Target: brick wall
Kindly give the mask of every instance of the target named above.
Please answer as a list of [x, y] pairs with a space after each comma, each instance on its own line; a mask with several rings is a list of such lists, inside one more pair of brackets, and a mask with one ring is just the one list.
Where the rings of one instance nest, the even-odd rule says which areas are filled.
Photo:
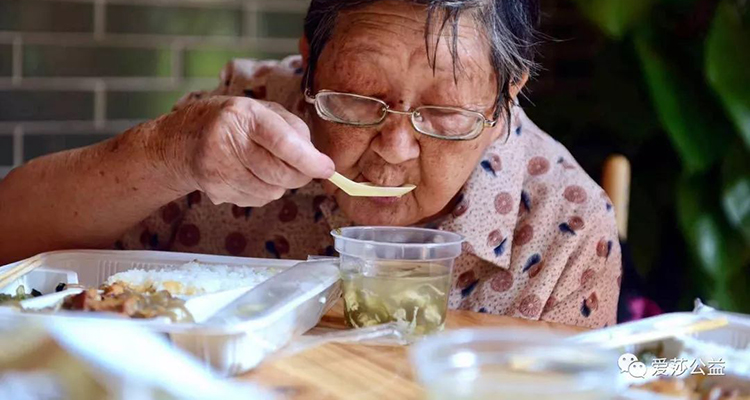
[[0, 0], [0, 177], [16, 165], [43, 154], [93, 143], [120, 132], [144, 120], [168, 111], [179, 96], [189, 90], [216, 87], [218, 72], [227, 60], [238, 57], [278, 58], [295, 53], [308, 0]]
[[[189, 90], [216, 87], [219, 69], [229, 60], [238, 57], [278, 58], [295, 53], [308, 0], [0, 0], [0, 178], [13, 166], [43, 154], [93, 143], [120, 132], [135, 124], [168, 111], [176, 99]], [[529, 83], [527, 111], [537, 123], [573, 149], [578, 157], [590, 149], [576, 149], [575, 135], [585, 137], [590, 148], [590, 138], [603, 135], [577, 135], [588, 130], [601, 131], [597, 118], [609, 121], [613, 117], [597, 110], [602, 100], [592, 96], [596, 66], [594, 61], [603, 50], [605, 39], [580, 14], [571, 0], [542, 0], [543, 19], [542, 31], [555, 39], [542, 45], [540, 61], [544, 68], [539, 77]], [[583, 166], [595, 173], [608, 149], [595, 149], [595, 157], [582, 157]], [[618, 93], [627, 93], [630, 86], [615, 88]], [[635, 96], [625, 96], [629, 103], [641, 101]], [[582, 113], [588, 116], [584, 119], [572, 117]]]

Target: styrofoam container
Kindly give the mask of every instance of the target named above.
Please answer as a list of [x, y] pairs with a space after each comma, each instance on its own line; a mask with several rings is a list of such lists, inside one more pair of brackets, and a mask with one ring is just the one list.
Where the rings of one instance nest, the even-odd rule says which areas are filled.
[[[726, 377], [722, 376], [710, 377], [715, 380], [723, 379], [744, 382], [743, 390], [750, 390], [750, 317], [744, 315], [715, 311], [700, 311], [694, 312], [680, 312], [667, 314], [584, 333], [570, 338], [572, 341], [590, 344], [605, 344], [620, 338], [644, 332], [693, 324], [700, 321], [725, 318], [729, 324], [716, 329], [645, 343], [639, 343], [619, 349], [621, 353], [630, 353], [637, 354], [645, 349], [653, 348], [657, 344], [661, 344], [664, 357], [668, 359], [681, 357], [691, 359], [699, 358], [705, 361], [721, 359], [725, 362]], [[620, 398], [636, 400], [673, 400], [682, 398], [631, 388]], [[653, 375], [653, 371], [649, 366], [645, 378], [635, 378], [626, 373], [620, 373], [621, 380], [629, 385], [647, 382], [660, 378]]]
[[[728, 375], [724, 376], [708, 376], [704, 377], [700, 384], [701, 390], [709, 391], [714, 385], [718, 385], [729, 392], [735, 390], [739, 391], [741, 398], [745, 399], [750, 392], [750, 381], [743, 377], [734, 375]], [[644, 389], [630, 388], [616, 399], [618, 400], [693, 400], [697, 398], [696, 396], [689, 396], [672, 395], [652, 392]], [[722, 397], [723, 399], [732, 397]], [[706, 397], [699, 397], [702, 399]]]
[[[619, 338], [650, 331], [662, 329], [670, 329], [680, 326], [690, 325], [705, 320], [711, 320], [722, 318], [727, 319], [727, 325], [710, 330], [657, 341], [664, 345], [665, 357], [676, 357], [684, 353], [697, 357], [725, 357], [728, 371], [736, 375], [742, 375], [750, 379], [750, 317], [738, 314], [715, 311], [705, 312], [684, 312], [670, 313], [650, 318], [618, 325], [613, 327], [589, 332], [572, 337], [572, 341], [594, 344], [605, 344]], [[620, 349], [624, 352], [636, 353], [651, 345], [651, 343], [640, 343]]]
[[53, 293], [56, 287], [59, 283], [74, 284], [78, 283], [77, 278], [77, 273], [73, 271], [52, 269], [48, 268], [37, 268], [21, 277], [5, 287], [0, 289], [0, 294], [16, 295], [16, 288], [23, 285], [25, 290], [28, 294], [33, 288], [44, 294]]
[[702, 320], [709, 320], [715, 317], [688, 312], [676, 312], [631, 322], [620, 324], [606, 328], [589, 331], [569, 338], [569, 340], [582, 343], [601, 344], [606, 344], [613, 341], [617, 341], [622, 338], [626, 338], [632, 335], [662, 329], [669, 329], [679, 326], [684, 326], [692, 324]]
[[[308, 261], [260, 259], [150, 251], [123, 251], [83, 250], [44, 253], [23, 261], [0, 268], [0, 272], [20, 263], [37, 263], [38, 267], [9, 286], [0, 289], [4, 293], [14, 294], [17, 286], [23, 284], [28, 292], [34, 287], [45, 295], [22, 302], [25, 308], [42, 308], [53, 305], [69, 294], [82, 289], [71, 289], [63, 293], [53, 293], [59, 282], [76, 283], [96, 287], [104, 283], [110, 275], [135, 268], [150, 270], [174, 268], [195, 260], [200, 263], [255, 268], [278, 268], [280, 272], [251, 290], [239, 289], [191, 298], [185, 304], [195, 317], [196, 323], [172, 323], [164, 319], [129, 319], [127, 323], [146, 327], [153, 331], [167, 335], [176, 346], [191, 353], [220, 375], [233, 375], [250, 370], [271, 353], [286, 345], [294, 336], [299, 335], [314, 327], [340, 294], [338, 286], [339, 274], [337, 265], [332, 260]], [[7, 307], [0, 307], [2, 314], [12, 313], [14, 318], [40, 318], [123, 319], [113, 314], [70, 311], [63, 311], [53, 314], [22, 313]]]
[[728, 324], [718, 329], [690, 334], [679, 338], [686, 352], [702, 358], [721, 359], [725, 362], [727, 371], [735, 375], [744, 376], [750, 383], [750, 318], [737, 314], [713, 311], [715, 312], [700, 314], [710, 317], [722, 317], [727, 319]]

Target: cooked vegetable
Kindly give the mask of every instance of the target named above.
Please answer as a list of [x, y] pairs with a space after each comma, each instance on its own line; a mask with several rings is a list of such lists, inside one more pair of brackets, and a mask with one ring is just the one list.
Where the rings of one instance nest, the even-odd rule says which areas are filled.
[[637, 356], [639, 360], [649, 366], [655, 358], [664, 358], [664, 345], [662, 342], [658, 342], [658, 343], [650, 347], [643, 349], [638, 352]]
[[104, 312], [112, 312], [133, 318], [153, 318], [161, 316], [169, 317], [172, 322], [193, 322], [192, 316], [185, 307], [185, 301], [172, 296], [168, 291], [164, 290], [153, 293], [138, 293], [127, 288], [123, 284], [115, 283], [115, 284], [102, 286], [101, 290], [90, 288], [78, 294], [69, 296], [63, 300], [62, 309], [69, 310]]
[[26, 294], [25, 289], [23, 285], [19, 285], [16, 290], [16, 295], [0, 294], [0, 304], [5, 303], [9, 303], [13, 304], [32, 297], [38, 297], [33, 293], [39, 293], [40, 296], [42, 294], [34, 289], [33, 288], [31, 294]]
[[734, 386], [729, 380], [720, 382], [716, 382], [709, 384], [705, 382], [706, 377], [701, 375], [692, 375], [684, 379], [679, 378], [667, 377], [635, 386], [638, 389], [644, 390], [669, 396], [675, 396], [676, 398], [692, 400], [750, 400], [750, 393], [745, 393], [733, 387]]
[[450, 277], [446, 267], [445, 274], [434, 275], [435, 265], [406, 265], [395, 268], [386, 268], [388, 273], [371, 275], [361, 274], [345, 274], [342, 278], [342, 284], [345, 307], [345, 318], [351, 327], [365, 327], [394, 321], [401, 323], [411, 334], [422, 335], [441, 330], [444, 325], [447, 308], [447, 299], [450, 283]]

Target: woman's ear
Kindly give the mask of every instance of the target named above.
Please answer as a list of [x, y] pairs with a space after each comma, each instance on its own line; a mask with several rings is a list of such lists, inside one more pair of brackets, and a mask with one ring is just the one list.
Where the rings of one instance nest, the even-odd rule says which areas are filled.
[[310, 51], [309, 43], [305, 35], [303, 33], [303, 36], [299, 39], [298, 46], [299, 51], [302, 57], [303, 64], [303, 68], [307, 68], [308, 63], [309, 59]]

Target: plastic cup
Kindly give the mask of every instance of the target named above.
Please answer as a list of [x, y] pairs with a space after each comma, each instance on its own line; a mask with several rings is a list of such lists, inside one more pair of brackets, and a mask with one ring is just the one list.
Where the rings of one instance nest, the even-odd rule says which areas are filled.
[[426, 387], [429, 400], [483, 400], [487, 399], [540, 400], [554, 399], [581, 400], [614, 399], [622, 387], [618, 380], [619, 370], [617, 366], [618, 353], [564, 341], [562, 337], [548, 332], [533, 330], [502, 330], [494, 328], [460, 330], [430, 337], [418, 343], [411, 349], [410, 356], [419, 380]]
[[461, 235], [451, 232], [417, 228], [395, 227], [353, 227], [334, 230], [332, 234], [335, 239], [335, 249], [339, 252], [346, 321], [350, 326], [358, 328], [392, 322], [397, 323], [408, 334], [419, 336], [441, 330], [444, 326], [451, 283], [451, 273], [455, 258], [461, 254], [461, 245], [464, 239]]

